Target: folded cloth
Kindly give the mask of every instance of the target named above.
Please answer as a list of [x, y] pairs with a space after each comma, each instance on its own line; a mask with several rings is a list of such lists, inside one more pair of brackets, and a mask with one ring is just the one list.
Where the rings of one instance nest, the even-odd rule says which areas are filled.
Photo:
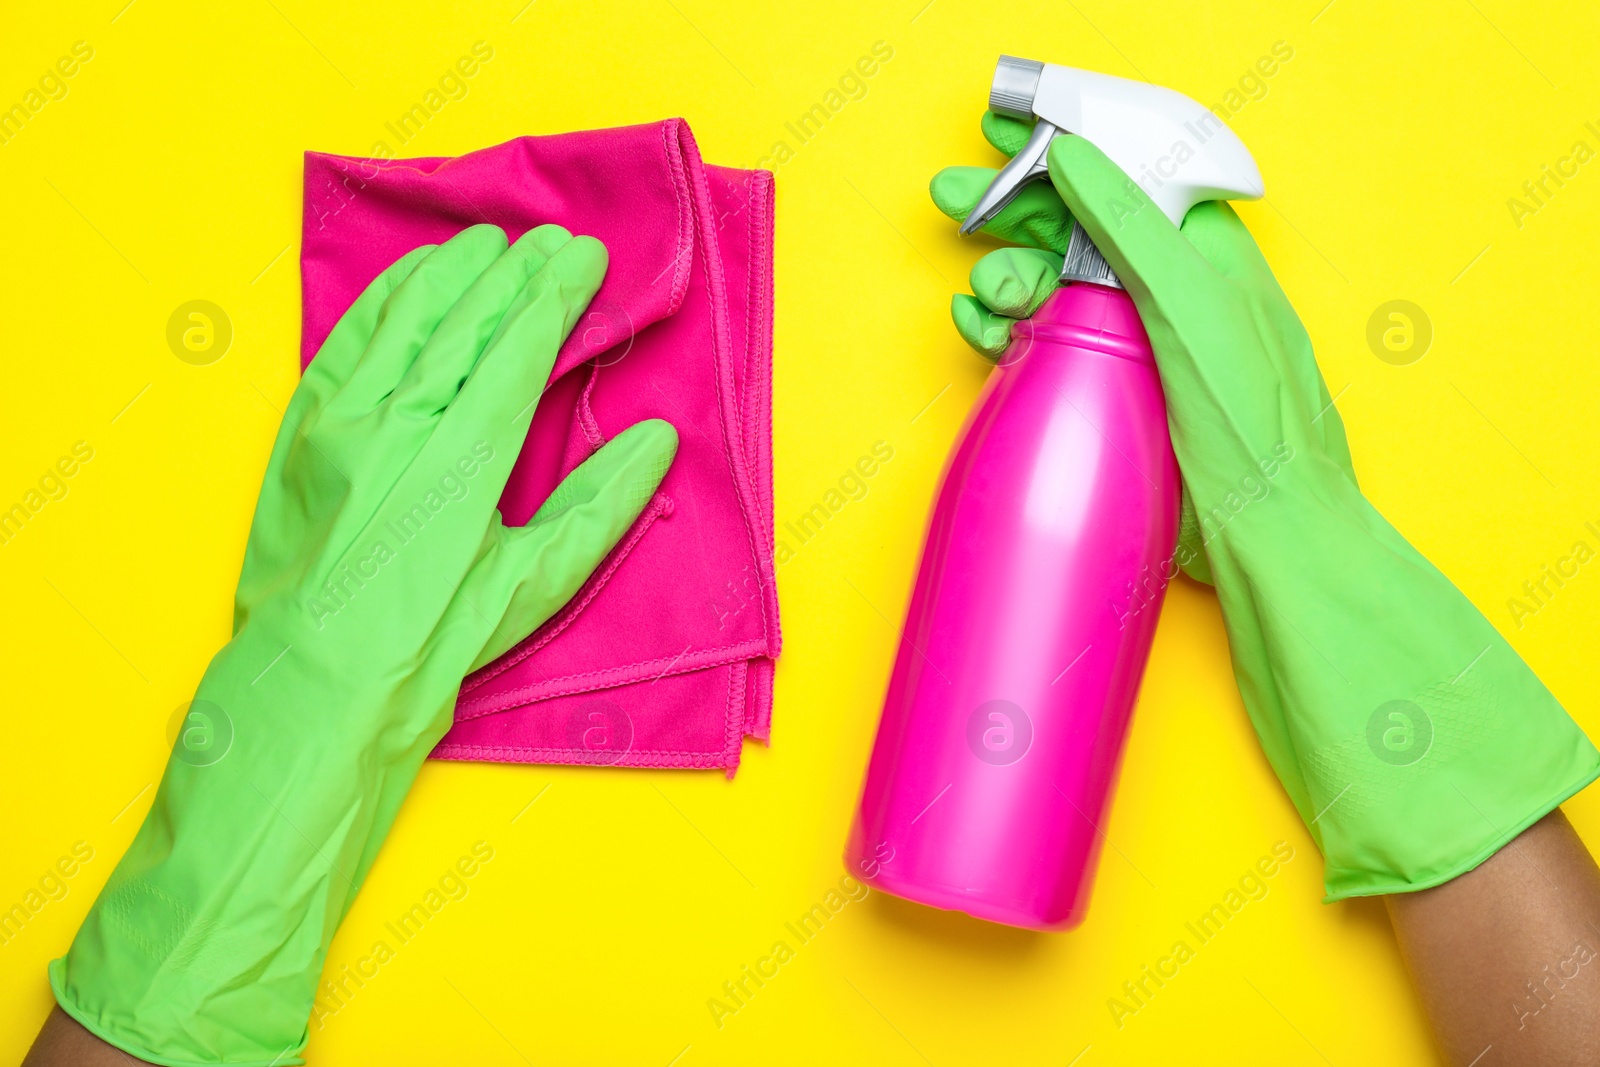
[[705, 166], [686, 122], [675, 118], [655, 124], [518, 139], [456, 158], [371, 159], [307, 153], [305, 167], [302, 364], [308, 364], [343, 311], [388, 264], [418, 245], [441, 242], [466, 226], [489, 221], [512, 238], [545, 222], [599, 238], [611, 253], [606, 281], [560, 354], [500, 506], [507, 525], [524, 524], [560, 479], [618, 431], [644, 418], [661, 417], [676, 426], [681, 442], [676, 462], [638, 522], [567, 607], [509, 653], [464, 680], [453, 727], [432, 754], [438, 759], [736, 769], [744, 736], [769, 740], [774, 660], [781, 646], [775, 583], [770, 421], [773, 182], [770, 172]]

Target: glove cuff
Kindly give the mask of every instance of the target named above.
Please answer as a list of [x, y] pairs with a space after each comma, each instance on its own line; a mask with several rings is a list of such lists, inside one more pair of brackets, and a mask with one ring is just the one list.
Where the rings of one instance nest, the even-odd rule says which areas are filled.
[[1600, 754], [1542, 683], [1478, 610], [1353, 488], [1315, 478], [1313, 486], [1287, 481], [1208, 549], [1242, 695], [1268, 757], [1325, 857], [1327, 899], [1410, 891], [1435, 886], [1471, 869], [1600, 774]]

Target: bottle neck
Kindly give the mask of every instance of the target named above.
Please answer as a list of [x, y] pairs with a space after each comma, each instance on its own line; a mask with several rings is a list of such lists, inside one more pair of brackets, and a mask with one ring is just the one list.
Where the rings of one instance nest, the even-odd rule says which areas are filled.
[[1124, 288], [1097, 248], [1078, 222], [1074, 220], [1071, 229], [1063, 267], [1059, 277], [1062, 282], [1079, 281], [1119, 289]]
[[1153, 355], [1146, 332], [1132, 299], [1125, 290], [1098, 282], [1070, 281], [1051, 295], [1031, 318], [1015, 322], [1010, 330], [1017, 359], [1040, 344], [1059, 344], [1089, 349], [1141, 362], [1153, 362]]

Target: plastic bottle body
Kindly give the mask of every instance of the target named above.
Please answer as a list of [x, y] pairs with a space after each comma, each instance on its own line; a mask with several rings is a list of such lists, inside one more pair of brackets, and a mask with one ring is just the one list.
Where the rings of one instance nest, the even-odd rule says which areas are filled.
[[881, 890], [930, 905], [1024, 928], [1059, 929], [1078, 924], [1086, 907], [1112, 788], [1167, 581], [1173, 576], [1180, 485], [1153, 355], [1131, 299], [1121, 290], [1075, 283], [1058, 291], [1033, 318], [1014, 326], [1011, 345], [990, 377], [950, 456], [935, 499], [917, 577], [846, 859], [851, 874]]

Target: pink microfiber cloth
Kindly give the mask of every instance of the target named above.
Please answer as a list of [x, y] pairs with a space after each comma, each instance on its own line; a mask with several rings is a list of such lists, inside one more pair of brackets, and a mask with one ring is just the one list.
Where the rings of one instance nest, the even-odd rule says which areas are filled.
[[307, 153], [305, 165], [302, 362], [308, 364], [342, 313], [387, 265], [418, 245], [442, 242], [468, 225], [499, 224], [512, 240], [534, 226], [552, 222], [603, 241], [611, 256], [607, 279], [561, 351], [500, 505], [507, 525], [524, 524], [559, 480], [614, 434], [644, 418], [663, 418], [676, 426], [681, 444], [673, 467], [641, 518], [570, 604], [512, 651], [464, 680], [453, 727], [432, 754], [441, 759], [735, 769], [745, 735], [768, 740], [774, 663], [781, 644], [775, 584], [770, 422], [773, 183], [770, 172], [705, 166], [686, 123], [676, 119], [650, 125], [519, 139], [456, 158], [377, 160]]

